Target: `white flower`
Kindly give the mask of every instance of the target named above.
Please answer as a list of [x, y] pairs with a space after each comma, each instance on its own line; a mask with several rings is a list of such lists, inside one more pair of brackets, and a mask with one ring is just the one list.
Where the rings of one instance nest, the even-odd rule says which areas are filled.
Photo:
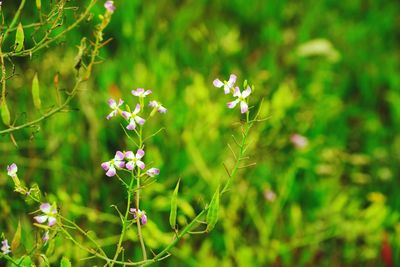
[[248, 105], [246, 99], [251, 93], [251, 89], [249, 86], [242, 92], [241, 93], [239, 87], [236, 87], [233, 96], [236, 97], [237, 97], [237, 99], [228, 103], [227, 104], [228, 108], [232, 109], [233, 108], [239, 103], [240, 103], [241, 113], [246, 113], [248, 110]]

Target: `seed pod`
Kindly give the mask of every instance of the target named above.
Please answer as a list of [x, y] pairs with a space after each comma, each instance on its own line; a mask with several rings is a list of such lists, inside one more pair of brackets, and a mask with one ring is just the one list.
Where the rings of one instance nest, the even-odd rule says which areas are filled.
[[179, 180], [176, 186], [174, 191], [173, 192], [171, 199], [171, 208], [169, 220], [171, 228], [174, 229], [175, 229], [176, 225], [177, 209], [177, 205], [178, 195], [180, 180]]
[[219, 214], [220, 191], [220, 187], [219, 185], [217, 189], [215, 192], [211, 201], [209, 205], [207, 214], [206, 218], [207, 222], [207, 227], [206, 231], [208, 232], [212, 230], [215, 226], [218, 220]]
[[13, 239], [11, 243], [11, 249], [12, 251], [16, 251], [20, 245], [21, 237], [21, 224], [19, 220], [16, 233], [14, 235]]
[[38, 10], [41, 10], [41, 0], [36, 0], [36, 6]]
[[10, 113], [6, 103], [5, 98], [4, 98], [1, 103], [1, 117], [4, 124], [8, 126], [10, 125]]
[[17, 52], [21, 51], [24, 45], [24, 32], [23, 27], [21, 23], [19, 23], [19, 25], [17, 27], [15, 41], [15, 51]]
[[39, 84], [38, 77], [36, 72], [32, 81], [32, 96], [34, 105], [36, 109], [41, 109], [40, 89]]

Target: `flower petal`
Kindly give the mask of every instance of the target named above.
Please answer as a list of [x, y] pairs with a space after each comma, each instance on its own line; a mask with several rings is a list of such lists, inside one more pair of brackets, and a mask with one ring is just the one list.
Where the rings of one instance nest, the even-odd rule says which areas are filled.
[[251, 89], [249, 85], [242, 93], [242, 97], [245, 98], [247, 98], [251, 93]]
[[244, 101], [240, 101], [241, 113], [246, 113], [248, 110], [248, 104]]
[[49, 216], [48, 219], [48, 226], [50, 226], [50, 227], [54, 225], [56, 222], [56, 218], [51, 216]]
[[152, 93], [152, 91], [150, 90], [146, 90], [143, 94], [143, 96], [146, 96]]
[[106, 174], [108, 177], [112, 177], [115, 176], [116, 172], [116, 170], [114, 166], [112, 164], [109, 169], [106, 173]]
[[139, 159], [141, 159], [144, 155], [145, 154], [144, 150], [140, 149], [138, 149], [136, 154], [136, 158]]
[[158, 112], [161, 113], [166, 113], [167, 111], [167, 109], [165, 107], [161, 106], [158, 108]]
[[119, 151], [117, 151], [115, 155], [114, 160], [123, 160], [125, 156], [123, 152]]
[[110, 167], [110, 162], [109, 161], [107, 162], [103, 162], [101, 165], [101, 166], [106, 172]]
[[136, 164], [140, 169], [144, 169], [145, 167], [145, 166], [144, 162], [143, 162], [139, 160], [135, 162], [137, 163]]
[[126, 162], [117, 160], [114, 162], [114, 166], [116, 166], [116, 167], [121, 169], [125, 167], [125, 163]]
[[237, 99], [233, 101], [227, 103], [227, 107], [231, 109], [235, 107], [239, 101], [239, 99]]
[[139, 116], [135, 116], [135, 118], [134, 118], [139, 125], [143, 125], [145, 123], [145, 119], [144, 119]]
[[48, 203], [44, 203], [40, 205], [40, 210], [44, 213], [50, 213], [51, 209], [51, 205]]
[[233, 87], [236, 81], [237, 77], [235, 74], [231, 74], [229, 79], [227, 83], [227, 85], [231, 88]]
[[218, 88], [222, 87], [224, 84], [223, 82], [218, 79], [216, 79], [213, 81], [213, 85]]
[[144, 225], [147, 223], [147, 217], [144, 213], [141, 217], [141, 224]]
[[133, 170], [135, 166], [135, 163], [132, 161], [130, 161], [125, 164], [126, 169], [131, 170]]
[[115, 109], [117, 107], [116, 102], [114, 99], [111, 98], [108, 100], [108, 104], [110, 108]]
[[7, 166], [7, 174], [10, 176], [15, 176], [18, 170], [17, 165], [14, 163], [13, 163], [9, 166]]
[[126, 111], [122, 111], [121, 116], [122, 114], [122, 117], [126, 118], [124, 119], [129, 119], [132, 115], [130, 112]]
[[140, 104], [137, 104], [134, 111], [133, 112], [134, 114], [138, 114], [140, 111]]
[[119, 107], [125, 102], [121, 99], [119, 99], [118, 106]]
[[149, 107], [153, 107], [153, 108], [158, 106], [158, 105], [157, 101], [153, 100], [149, 102]]
[[40, 216], [35, 216], [34, 219], [35, 220], [39, 223], [43, 223], [47, 221], [48, 217], [47, 215], [42, 215]]
[[116, 116], [117, 112], [117, 110], [114, 110], [106, 116], [107, 121], [108, 120], [115, 116]]
[[240, 97], [242, 95], [240, 91], [239, 87], [235, 87], [233, 96], [236, 97]]
[[129, 123], [126, 128], [129, 130], [134, 130], [136, 128], [136, 124], [134, 119], [132, 118], [131, 118]]
[[156, 168], [151, 168], [145, 173], [151, 177], [153, 177], [159, 174], [160, 172], [160, 170]]
[[125, 152], [125, 156], [128, 160], [129, 158], [130, 160], [134, 158], [134, 153], [131, 151], [127, 151]]

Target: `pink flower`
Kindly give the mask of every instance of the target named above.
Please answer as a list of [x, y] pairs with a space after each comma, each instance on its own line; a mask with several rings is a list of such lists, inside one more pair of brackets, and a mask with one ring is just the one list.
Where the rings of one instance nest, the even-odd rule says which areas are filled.
[[115, 100], [111, 98], [111, 99], [108, 100], [108, 104], [112, 111], [111, 113], [106, 116], [107, 120], [108, 120], [113, 117], [117, 115], [121, 110], [120, 111], [120, 106], [125, 102], [121, 99], [119, 99], [118, 105]]
[[142, 88], [138, 88], [137, 90], [133, 90], [131, 91], [132, 95], [139, 97], [142, 97], [143, 98], [152, 93], [152, 91], [150, 90], [146, 90], [146, 91]]
[[265, 199], [269, 202], [274, 202], [276, 200], [276, 196], [275, 192], [274, 192], [271, 190], [266, 190], [264, 193], [264, 195]]
[[112, 177], [116, 175], [116, 168], [117, 168], [121, 169], [125, 167], [124, 157], [124, 153], [120, 152], [122, 151], [117, 151], [114, 158], [112, 160], [105, 162], [102, 163], [101, 166], [106, 172], [106, 174], [108, 177]]
[[115, 11], [116, 7], [114, 5], [114, 1], [109, 0], [105, 2], [104, 6], [108, 12], [113, 13]]
[[129, 121], [129, 123], [126, 128], [129, 130], [134, 130], [136, 127], [136, 123], [140, 124], [138, 125], [142, 125], [145, 123], [145, 119], [144, 119], [137, 115], [140, 111], [140, 104], [137, 104], [134, 111], [132, 113], [125, 111], [122, 112], [122, 116], [127, 120]]
[[149, 102], [149, 107], [151, 107], [155, 109], [160, 113], [166, 113], [167, 111], [167, 109], [166, 108], [162, 106], [162, 104], [154, 100]]
[[248, 110], [248, 105], [246, 99], [251, 93], [251, 89], [249, 86], [242, 92], [241, 93], [239, 87], [236, 87], [233, 96], [236, 97], [237, 97], [237, 99], [228, 103], [227, 102], [227, 107], [231, 109], [232, 109], [239, 103], [240, 103], [241, 113], [246, 113]]
[[130, 211], [131, 214], [133, 214], [133, 217], [135, 221], [138, 217], [139, 218], [142, 225], [145, 225], [147, 222], [147, 217], [145, 211], [138, 210], [135, 208], [131, 208]]
[[17, 165], [14, 163], [10, 164], [12, 165], [7, 166], [7, 174], [12, 177], [18, 176], [17, 175], [18, 168]]
[[149, 168], [151, 169], [147, 170], [146, 174], [150, 176], [151, 177], [155, 177], [153, 176], [159, 175], [160, 171], [159, 169], [155, 168]]
[[290, 138], [291, 143], [297, 148], [301, 149], [306, 147], [308, 144], [308, 139], [305, 137], [299, 134], [292, 134]]
[[126, 166], [126, 169], [131, 170], [132, 170], [137, 166], [141, 169], [145, 169], [145, 165], [143, 161], [141, 161], [141, 159], [144, 155], [145, 154], [144, 150], [140, 149], [138, 149], [136, 153], [136, 155], [131, 151], [129, 151], [125, 152], [125, 156], [128, 161], [127, 162], [125, 166]]
[[2, 247], [1, 245], [1, 250], [4, 255], [11, 253], [10, 247], [8, 243], [8, 240], [7, 239], [3, 239], [5, 240], [1, 241]]
[[46, 222], [46, 221], [48, 222], [48, 226], [52, 226], [56, 223], [56, 219], [57, 209], [48, 203], [44, 203], [40, 205], [40, 209], [44, 214], [39, 216], [35, 216], [34, 218], [37, 222], [41, 224]]
[[224, 87], [224, 92], [225, 94], [229, 94], [235, 83], [237, 78], [236, 75], [232, 74], [231, 73], [229, 80], [227, 81], [222, 82], [222, 81], [218, 79], [218, 78], [213, 81], [213, 85], [218, 88]]

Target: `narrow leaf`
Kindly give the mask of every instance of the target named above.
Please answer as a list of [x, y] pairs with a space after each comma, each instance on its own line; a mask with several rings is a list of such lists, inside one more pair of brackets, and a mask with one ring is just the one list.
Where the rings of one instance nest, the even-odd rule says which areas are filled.
[[220, 193], [220, 187], [219, 185], [215, 193], [214, 194], [209, 206], [206, 218], [207, 222], [207, 227], [206, 231], [211, 231], [215, 226], [218, 220], [219, 214]]
[[1, 103], [1, 117], [4, 124], [8, 126], [10, 125], [10, 113], [6, 102], [4, 98], [3, 101]]
[[63, 257], [60, 263], [60, 267], [70, 267], [72, 266], [70, 260], [68, 259], [69, 258]]
[[21, 51], [24, 45], [24, 32], [23, 27], [21, 23], [19, 23], [19, 24], [16, 31], [15, 46], [15, 51], [17, 52]]
[[171, 199], [171, 208], [169, 220], [171, 228], [174, 229], [175, 229], [176, 225], [177, 209], [177, 205], [178, 195], [180, 180], [179, 180], [176, 186], [174, 191], [173, 192]]
[[14, 235], [11, 245], [11, 249], [12, 251], [16, 251], [20, 245], [21, 237], [21, 224], [19, 220], [16, 232]]
[[37, 75], [37, 73], [35, 73], [32, 83], [32, 93], [33, 101], [35, 108], [40, 109], [41, 107], [40, 90], [39, 83]]

